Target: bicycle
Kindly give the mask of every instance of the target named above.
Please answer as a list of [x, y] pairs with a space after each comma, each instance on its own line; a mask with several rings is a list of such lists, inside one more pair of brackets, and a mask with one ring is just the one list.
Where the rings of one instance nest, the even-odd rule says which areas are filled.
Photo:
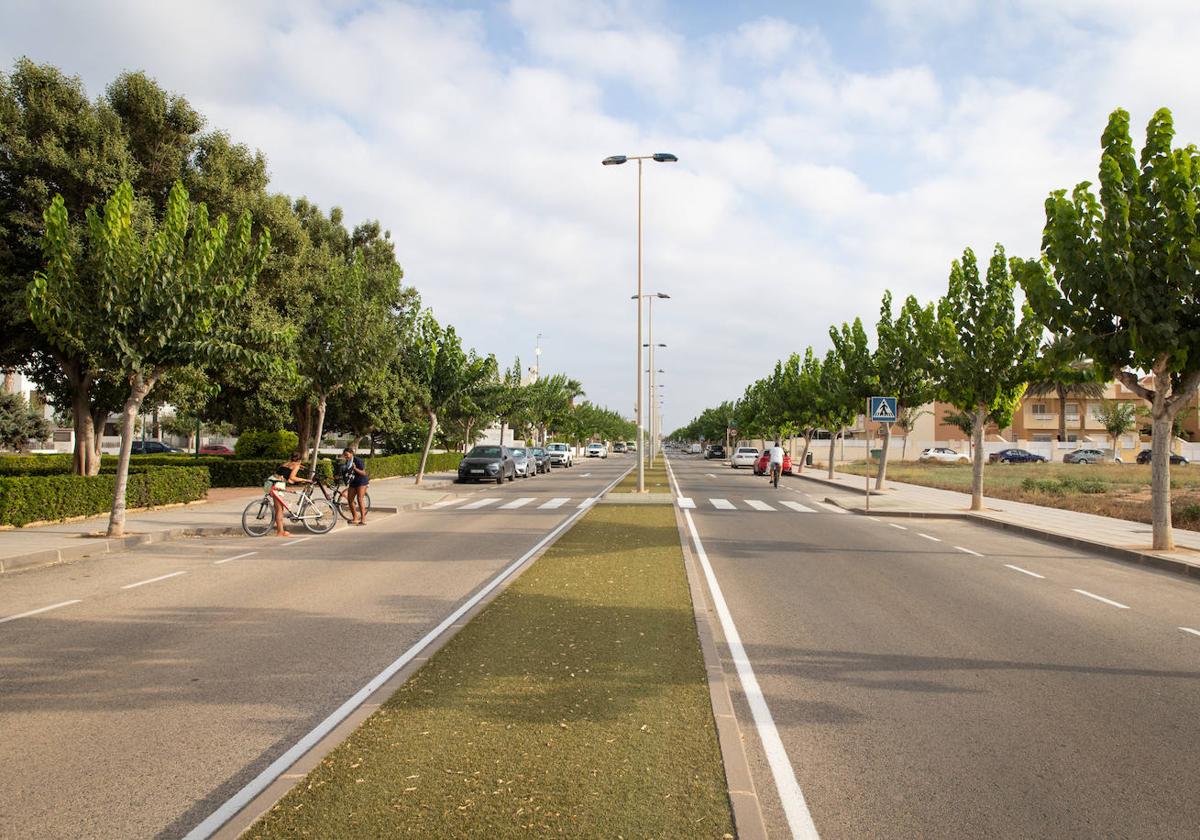
[[778, 488], [780, 477], [782, 470], [782, 465], [777, 463], [770, 464], [771, 477], [771, 481], [775, 489]]
[[308, 485], [297, 494], [298, 502], [296, 509], [292, 508], [276, 487], [276, 482], [268, 481], [264, 484], [264, 493], [262, 497], [251, 501], [244, 510], [242, 516], [242, 527], [247, 536], [262, 537], [274, 528], [274, 501], [278, 500], [283, 507], [282, 515], [292, 522], [300, 522], [313, 534], [323, 534], [328, 532], [336, 525], [337, 515], [333, 504], [326, 499], [312, 499], [312, 484]]
[[[332, 504], [337, 513], [347, 522], [352, 522], [346, 492], [348, 487], [343, 481], [344, 473], [338, 475], [331, 490], [319, 476], [312, 481], [320, 488], [325, 499]], [[370, 513], [371, 507], [370, 492], [364, 491], [362, 501], [365, 513]]]

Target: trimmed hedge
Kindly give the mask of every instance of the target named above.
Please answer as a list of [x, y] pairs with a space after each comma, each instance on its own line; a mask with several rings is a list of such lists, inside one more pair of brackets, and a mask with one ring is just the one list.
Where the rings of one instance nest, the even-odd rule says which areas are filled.
[[[416, 475], [420, 460], [420, 453], [370, 457], [363, 458], [367, 472], [372, 479], [399, 476]], [[460, 452], [430, 454], [426, 467], [426, 473], [456, 470], [463, 457]]]
[[0, 476], [22, 476], [63, 474], [70, 472], [73, 456], [69, 454], [55, 454], [53, 455], [10, 455], [0, 456]]
[[[105, 513], [111, 509], [115, 475], [103, 474], [98, 476], [42, 475], [0, 477], [0, 524], [21, 526], [33, 521], [54, 520]], [[201, 467], [171, 468], [149, 468], [128, 476], [126, 500], [129, 508], [154, 506], [195, 501], [205, 497], [210, 486], [208, 470]]]
[[[281, 459], [265, 459], [243, 460], [219, 456], [163, 455], [131, 456], [129, 471], [131, 475], [159, 468], [191, 468], [202, 467], [210, 474], [210, 487], [245, 487], [259, 485], [277, 469]], [[64, 459], [59, 456], [14, 456], [0, 459], [0, 476], [69, 476], [71, 463], [70, 455]], [[101, 456], [101, 475], [115, 475], [118, 460], [116, 456]], [[318, 460], [318, 471], [327, 482], [332, 480], [333, 472], [331, 460], [325, 459]]]
[[296, 433], [284, 430], [271, 431], [253, 430], [244, 430], [239, 436], [234, 448], [236, 457], [240, 459], [277, 459], [281, 461], [287, 460], [299, 445], [299, 439]]

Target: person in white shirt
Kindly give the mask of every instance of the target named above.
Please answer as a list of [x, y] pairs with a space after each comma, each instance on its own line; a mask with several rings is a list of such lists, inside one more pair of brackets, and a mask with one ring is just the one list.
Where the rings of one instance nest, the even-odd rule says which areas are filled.
[[777, 486], [779, 473], [781, 473], [784, 459], [784, 451], [777, 440], [769, 451], [769, 462], [768, 477], [771, 482]]

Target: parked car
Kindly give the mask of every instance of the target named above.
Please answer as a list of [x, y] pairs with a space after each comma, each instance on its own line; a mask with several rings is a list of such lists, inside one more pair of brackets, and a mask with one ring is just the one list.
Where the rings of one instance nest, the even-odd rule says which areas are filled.
[[589, 458], [596, 457], [604, 459], [608, 458], [608, 452], [607, 448], [604, 444], [596, 443], [590, 443], [585, 450], [585, 456]]
[[[770, 449], [762, 451], [759, 456], [754, 466], [754, 475], [766, 475], [768, 471], [770, 459]], [[783, 474], [792, 474], [793, 467], [791, 459], [789, 454], [785, 451], [783, 460], [782, 471]]]
[[1089, 464], [1098, 463], [1122, 463], [1120, 457], [1115, 455], [1109, 450], [1103, 450], [1095, 448], [1081, 448], [1064, 455], [1063, 463]]
[[552, 462], [549, 454], [544, 448], [538, 447], [530, 450], [536, 462], [537, 472], [542, 473], [550, 472], [552, 467]]
[[499, 485], [506, 479], [514, 482], [516, 475], [515, 463], [508, 448], [501, 446], [475, 446], [465, 455], [458, 468], [457, 482], [478, 481], [494, 481]]
[[757, 449], [750, 447], [737, 447], [735, 450], [731, 459], [731, 466], [736, 469], [744, 466], [748, 466], [754, 468], [758, 462], [760, 453]]
[[634, 441], [627, 441], [626, 444], [626, 451], [630, 453], [636, 453], [638, 450], [637, 443]]
[[723, 460], [726, 456], [724, 445], [718, 444], [710, 444], [705, 453], [705, 459], [718, 459]]
[[532, 454], [531, 450], [521, 447], [515, 447], [510, 450], [515, 466], [516, 475], [523, 477], [532, 477], [538, 473], [536, 459]]
[[[1138, 464], [1149, 464], [1151, 461], [1151, 456], [1152, 450], [1146, 449], [1139, 452], [1135, 459]], [[1185, 465], [1189, 464], [1189, 460], [1184, 456], [1173, 453], [1170, 453], [1170, 465]]]
[[545, 446], [551, 460], [552, 464], [557, 465], [564, 466], [568, 468], [573, 465], [573, 459], [571, 447], [563, 443], [551, 443]]
[[170, 446], [158, 440], [135, 440], [132, 445], [131, 454], [137, 455], [150, 454], [183, 454], [185, 450]]
[[230, 455], [234, 454], [234, 450], [227, 446], [219, 444], [209, 444], [201, 447], [199, 451], [200, 455]]
[[689, 446], [688, 453], [691, 454], [701, 454], [701, 445], [698, 443], [694, 443]]
[[1022, 449], [1014, 448], [1010, 448], [988, 454], [989, 463], [1038, 463], [1048, 461], [1046, 457]]
[[935, 447], [924, 449], [919, 457], [918, 461], [925, 462], [954, 463], [970, 463], [971, 459], [968, 455], [960, 453], [947, 447]]
[[619, 441], [614, 444], [612, 450], [614, 454], [622, 454], [626, 452], [626, 444]]

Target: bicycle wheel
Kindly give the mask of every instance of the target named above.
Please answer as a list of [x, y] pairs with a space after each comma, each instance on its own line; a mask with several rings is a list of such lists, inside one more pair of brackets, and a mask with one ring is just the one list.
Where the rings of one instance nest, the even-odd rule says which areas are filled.
[[247, 535], [253, 537], [260, 537], [265, 535], [274, 528], [274, 514], [272, 500], [265, 494], [262, 498], [251, 501], [244, 510], [242, 516], [242, 528]]
[[347, 522], [351, 522], [351, 519], [348, 502], [345, 496], [344, 490], [340, 488], [332, 494], [331, 504], [340, 516]]
[[323, 499], [309, 499], [300, 512], [300, 518], [307, 529], [314, 533], [320, 534], [327, 533], [335, 526], [338, 514], [331, 503]]

